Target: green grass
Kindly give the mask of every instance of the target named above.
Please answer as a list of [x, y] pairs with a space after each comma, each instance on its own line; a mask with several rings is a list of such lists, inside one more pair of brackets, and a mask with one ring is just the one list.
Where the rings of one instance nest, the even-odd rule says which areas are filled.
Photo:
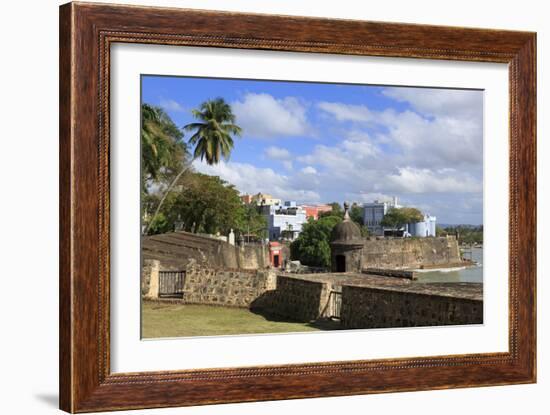
[[142, 338], [226, 335], [262, 333], [302, 332], [329, 329], [332, 327], [322, 327], [306, 323], [299, 323], [266, 317], [254, 313], [247, 309], [239, 308], [199, 305], [168, 304], [146, 302], [142, 304]]

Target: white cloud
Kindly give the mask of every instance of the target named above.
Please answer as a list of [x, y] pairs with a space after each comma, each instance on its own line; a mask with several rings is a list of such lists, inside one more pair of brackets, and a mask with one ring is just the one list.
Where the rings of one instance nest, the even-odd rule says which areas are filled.
[[411, 105], [413, 109], [423, 114], [438, 116], [449, 116], [454, 118], [473, 117], [478, 118], [482, 116], [483, 96], [482, 92], [478, 90], [435, 89], [432, 88], [394, 87], [385, 89], [381, 92], [386, 96], [401, 102], [407, 102]]
[[443, 192], [452, 193], [472, 193], [482, 191], [482, 186], [480, 182], [468, 176], [449, 169], [435, 171], [427, 169], [419, 169], [408, 167], [403, 168], [399, 168], [397, 174], [392, 174], [387, 176], [384, 184], [384, 189], [407, 193], [439, 193]]
[[[367, 202], [377, 199], [387, 200], [395, 195], [406, 205], [418, 206], [424, 211], [438, 216], [438, 220], [459, 223], [480, 223], [482, 219], [483, 163], [483, 109], [481, 92], [445, 91], [411, 88], [387, 88], [382, 92], [386, 97], [408, 104], [408, 108], [400, 111], [390, 108], [381, 111], [362, 105], [351, 105], [339, 102], [321, 102], [313, 107], [321, 116], [322, 125], [331, 127], [322, 134], [325, 141], [318, 141], [307, 153], [296, 156], [280, 141], [264, 150], [264, 157], [281, 162], [282, 169], [276, 170], [244, 163], [222, 162], [215, 167], [196, 162], [196, 170], [219, 176], [232, 183], [241, 191], [250, 193], [265, 192], [280, 198], [310, 203], [338, 201]], [[291, 136], [299, 131], [311, 134], [312, 129], [307, 122], [305, 106], [294, 98], [276, 99], [266, 94], [248, 94], [239, 103], [238, 121], [245, 130], [245, 134], [257, 137], [274, 137]], [[276, 115], [266, 118], [267, 113]], [[334, 141], [329, 140], [334, 133]]]
[[336, 102], [321, 102], [317, 104], [318, 108], [332, 115], [339, 121], [343, 121], [366, 122], [373, 121], [374, 115], [365, 105], [355, 105]]
[[186, 111], [185, 107], [176, 101], [171, 99], [166, 99], [162, 98], [159, 103], [160, 106], [167, 111], [174, 112], [184, 112]]
[[291, 170], [293, 169], [293, 165], [292, 161], [288, 160], [285, 160], [281, 161], [282, 164], [285, 169], [290, 171]]
[[288, 160], [292, 158], [291, 153], [286, 149], [281, 147], [271, 146], [267, 148], [266, 147], [265, 154], [269, 159], [278, 160]]
[[317, 170], [314, 167], [310, 166], [305, 166], [301, 171], [302, 173], [307, 174], [317, 174]]
[[301, 203], [308, 202], [316, 202], [320, 201], [320, 196], [318, 192], [312, 189], [314, 185], [303, 180], [303, 175], [287, 176], [279, 173], [269, 168], [260, 168], [247, 163], [226, 162], [222, 161], [219, 164], [210, 166], [197, 160], [193, 164], [194, 168], [201, 173], [218, 176], [232, 184], [242, 193], [247, 193], [252, 194], [260, 192], [269, 193], [278, 198], [286, 200], [295, 200]]
[[372, 202], [376, 200], [383, 201], [391, 201], [393, 196], [384, 193], [370, 192], [362, 192], [360, 193], [348, 193], [347, 195], [348, 199], [358, 202], [362, 202], [366, 203], [368, 202]]
[[311, 135], [312, 130], [307, 121], [306, 114], [306, 106], [296, 98], [292, 97], [287, 97], [283, 99], [276, 99], [271, 95], [264, 93], [249, 93], [245, 95], [243, 100], [237, 101], [232, 103], [232, 107], [236, 117], [238, 125], [241, 126], [245, 135], [260, 138], [269, 138], [285, 136], [306, 136]]
[[342, 143], [342, 148], [351, 153], [354, 153], [356, 157], [361, 157], [366, 158], [376, 156], [380, 154], [380, 151], [368, 134], [362, 131], [354, 130], [349, 133], [347, 138]]
[[[399, 112], [391, 108], [383, 111], [374, 111], [363, 105], [352, 105], [335, 102], [321, 102], [317, 106], [343, 124], [353, 123], [344, 144], [347, 149], [365, 157], [379, 155], [379, 144], [385, 144], [387, 154], [392, 153], [393, 167], [413, 166], [419, 168], [437, 168], [462, 165], [475, 170], [481, 171], [483, 152], [483, 96], [481, 91], [443, 90], [420, 88], [388, 88], [382, 91], [386, 96], [401, 102], [408, 102], [412, 108]], [[370, 129], [372, 137], [368, 136], [365, 129]], [[362, 134], [367, 139], [361, 140]]]

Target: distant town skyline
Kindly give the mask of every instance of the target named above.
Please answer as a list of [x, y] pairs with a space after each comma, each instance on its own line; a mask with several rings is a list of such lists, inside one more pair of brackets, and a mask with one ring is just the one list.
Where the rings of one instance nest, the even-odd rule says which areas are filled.
[[196, 160], [193, 167], [200, 172], [218, 176], [231, 183], [243, 194], [267, 193], [284, 200], [294, 200], [302, 204], [318, 204], [347, 201], [362, 203], [377, 199], [386, 200], [396, 195], [402, 204], [417, 207], [427, 214], [436, 215], [440, 224], [483, 224], [483, 91], [338, 84], [151, 76], [142, 76], [142, 101], [162, 107], [179, 127], [194, 121], [191, 111], [208, 99], [222, 97], [230, 104], [243, 131], [242, 138], [236, 139], [230, 160], [211, 166]]

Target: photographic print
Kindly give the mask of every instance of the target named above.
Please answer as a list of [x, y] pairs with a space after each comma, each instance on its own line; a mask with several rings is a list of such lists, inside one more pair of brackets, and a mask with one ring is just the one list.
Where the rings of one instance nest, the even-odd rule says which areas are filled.
[[483, 324], [483, 91], [461, 89], [141, 75], [141, 178], [142, 338], [157, 338], [479, 324]]

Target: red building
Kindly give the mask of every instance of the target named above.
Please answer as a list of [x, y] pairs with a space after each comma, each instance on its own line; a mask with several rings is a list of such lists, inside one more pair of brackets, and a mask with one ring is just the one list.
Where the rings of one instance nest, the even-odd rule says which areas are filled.
[[317, 221], [318, 218], [320, 213], [326, 212], [330, 212], [333, 208], [329, 205], [303, 205], [302, 207], [306, 212], [306, 216], [309, 220], [310, 217]]
[[248, 194], [243, 194], [245, 195], [241, 195], [240, 198], [242, 202], [242, 203], [246, 204], [250, 204], [252, 201], [253, 196]]
[[283, 254], [282, 250], [283, 246], [278, 242], [269, 242], [269, 253], [271, 266], [275, 268], [281, 268], [283, 261]]

